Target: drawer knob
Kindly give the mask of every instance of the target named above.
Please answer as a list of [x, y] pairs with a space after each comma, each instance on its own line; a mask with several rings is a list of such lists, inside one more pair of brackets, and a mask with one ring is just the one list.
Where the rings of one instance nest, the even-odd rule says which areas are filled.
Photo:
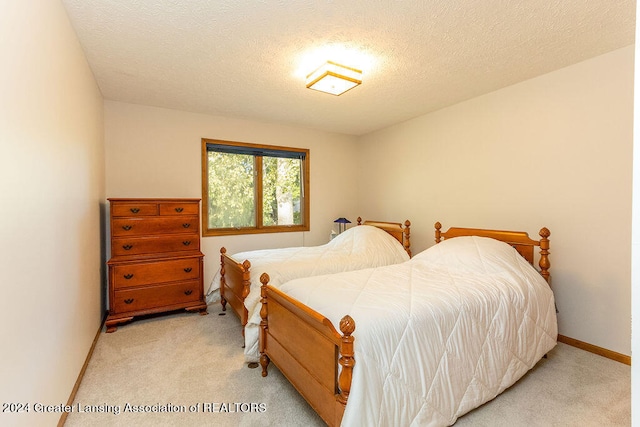
[[182, 242], [184, 246], [189, 246], [191, 243], [191, 241], [184, 241]]
[[124, 278], [128, 280], [134, 277], [134, 275], [129, 273], [130, 274], [126, 274], [125, 273]]
[[185, 228], [185, 229], [190, 227], [191, 224], [189, 223], [186, 223], [182, 224], [183, 228]]
[[191, 272], [192, 270], [192, 268], [190, 267], [182, 269], [187, 273]]
[[138, 213], [139, 213], [140, 209], [138, 208], [130, 208], [130, 211], [135, 214]]
[[182, 207], [178, 207], [174, 209], [176, 210], [175, 211], [179, 213], [183, 211], [183, 208]]
[[124, 300], [125, 304], [131, 304], [134, 300], [133, 298], [129, 298]]
[[132, 229], [132, 226], [130, 225], [125, 225], [121, 227], [126, 231], [128, 231]]
[[187, 295], [187, 296], [192, 294], [192, 290], [187, 290], [183, 293], [186, 295]]
[[129, 250], [133, 248], [133, 245], [127, 244], [126, 244], [122, 246], [124, 250]]

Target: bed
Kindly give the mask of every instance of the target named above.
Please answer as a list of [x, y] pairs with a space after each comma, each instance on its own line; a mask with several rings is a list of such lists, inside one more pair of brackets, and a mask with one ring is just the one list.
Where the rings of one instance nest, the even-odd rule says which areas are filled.
[[[275, 287], [270, 285], [268, 273], [261, 276], [260, 362], [263, 376], [267, 376], [269, 363], [274, 363], [328, 425], [452, 425], [459, 416], [492, 399], [514, 383], [556, 345], [557, 324], [554, 300], [549, 284], [549, 229], [540, 229], [540, 240], [533, 240], [524, 232], [455, 228], [442, 233], [440, 224], [436, 223], [436, 245], [400, 264], [356, 271], [294, 280]], [[538, 259], [539, 273], [534, 267], [534, 247], [540, 247]]]
[[228, 255], [225, 247], [221, 248], [221, 265], [213, 280], [207, 296], [207, 303], [211, 303], [219, 297], [224, 311], [230, 306], [240, 319], [245, 337], [245, 360], [250, 363], [258, 361], [259, 356], [258, 352], [260, 284], [259, 278], [262, 273], [268, 272], [274, 285], [297, 278], [379, 266], [403, 262], [411, 257], [410, 240], [410, 221], [398, 222], [364, 221], [358, 216], [357, 225], [341, 233], [325, 245], [310, 247], [299, 247], [251, 251]]

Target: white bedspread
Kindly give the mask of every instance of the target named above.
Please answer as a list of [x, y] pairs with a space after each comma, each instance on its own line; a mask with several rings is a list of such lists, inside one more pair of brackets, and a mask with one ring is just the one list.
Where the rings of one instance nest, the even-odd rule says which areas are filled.
[[351, 391], [342, 424], [346, 426], [432, 426], [451, 425], [460, 416], [496, 396], [520, 378], [546, 353], [556, 345], [557, 325], [553, 294], [544, 279], [509, 245], [492, 239], [476, 237], [461, 237], [447, 240], [398, 265], [295, 280], [279, 286], [282, 290], [326, 316], [337, 326], [344, 315], [350, 314], [356, 322], [355, 339], [355, 365]]
[[[300, 247], [251, 251], [234, 254], [233, 258], [240, 262], [248, 259], [251, 263], [251, 283], [250, 292], [244, 302], [250, 316], [245, 329], [245, 361], [250, 362], [258, 361], [258, 341], [260, 317], [260, 283], [259, 278], [265, 271], [270, 277], [270, 284], [275, 286], [297, 278], [341, 272], [400, 263], [408, 260], [409, 256], [399, 242], [385, 231], [373, 226], [362, 225], [353, 227], [342, 233], [325, 245], [310, 247]], [[215, 274], [207, 295], [207, 303], [214, 302], [219, 296], [220, 271]]]

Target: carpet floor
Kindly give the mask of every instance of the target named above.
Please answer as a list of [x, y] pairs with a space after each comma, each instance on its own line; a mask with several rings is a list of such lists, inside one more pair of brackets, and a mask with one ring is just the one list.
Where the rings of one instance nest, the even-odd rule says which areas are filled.
[[[65, 426], [258, 426], [323, 426], [322, 421], [272, 363], [269, 368], [269, 375], [263, 379], [259, 369], [249, 369], [244, 362], [239, 320], [231, 313], [221, 317], [219, 306], [211, 305], [207, 316], [184, 312], [146, 318], [122, 326], [114, 333], [100, 335]], [[455, 426], [631, 426], [631, 370], [629, 366], [559, 343], [554, 349], [517, 383], [495, 399], [463, 416], [456, 422]]]

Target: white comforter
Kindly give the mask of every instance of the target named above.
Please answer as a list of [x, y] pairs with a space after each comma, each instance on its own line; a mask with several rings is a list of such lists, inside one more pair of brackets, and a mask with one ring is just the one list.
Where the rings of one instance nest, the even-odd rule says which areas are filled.
[[[270, 284], [275, 286], [297, 278], [341, 272], [400, 263], [408, 260], [409, 256], [399, 242], [385, 231], [373, 226], [362, 225], [351, 228], [337, 236], [330, 242], [324, 245], [312, 247], [300, 247], [251, 251], [234, 254], [233, 258], [240, 262], [248, 259], [251, 263], [251, 283], [250, 292], [244, 302], [250, 316], [245, 329], [245, 361], [250, 362], [258, 361], [258, 341], [260, 317], [260, 283], [259, 278], [265, 271], [270, 277]], [[207, 302], [210, 303], [219, 298], [220, 271], [215, 274], [207, 295]]]
[[453, 424], [458, 417], [496, 396], [520, 378], [546, 353], [556, 345], [557, 325], [553, 294], [544, 279], [509, 245], [492, 239], [476, 237], [461, 237], [447, 240], [398, 265], [295, 280], [279, 287], [285, 292], [326, 316], [336, 325], [346, 313], [355, 319], [355, 364], [352, 386], [342, 425], [347, 426], [436, 426]]

